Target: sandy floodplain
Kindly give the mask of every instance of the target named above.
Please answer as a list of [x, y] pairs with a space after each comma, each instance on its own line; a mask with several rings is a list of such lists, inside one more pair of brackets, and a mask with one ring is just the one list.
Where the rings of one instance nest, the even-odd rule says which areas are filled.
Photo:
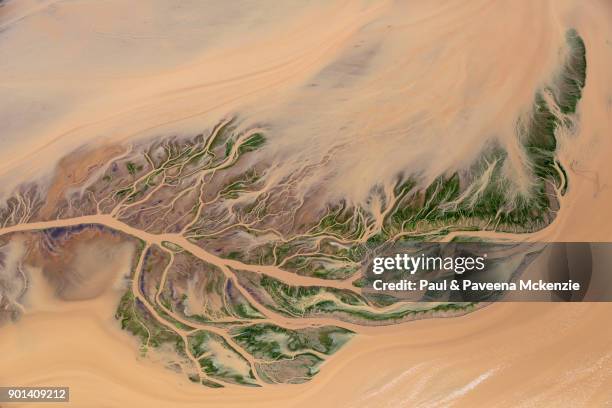
[[[612, 241], [612, 163], [609, 158], [612, 153], [612, 8], [607, 1], [470, 2], [234, 2], [230, 3], [146, 1], [127, 9], [122, 1], [5, 1], [0, 6], [0, 198], [22, 182], [44, 178], [51, 186], [76, 184], [98, 170], [105, 158], [122, 154], [129, 143], [171, 134], [188, 135], [213, 127], [221, 118], [237, 116], [243, 129], [261, 124], [269, 130], [270, 141], [262, 152], [273, 171], [271, 182], [313, 167], [300, 181], [303, 195], [316, 190], [322, 203], [340, 197], [375, 210], [381, 204], [368, 199], [370, 188], [380, 182], [382, 191], [391, 190], [397, 174], [418, 174], [424, 186], [437, 176], [469, 165], [489, 144], [498, 143], [510, 153], [506, 170], [518, 192], [528, 188], [528, 175], [515, 140], [516, 121], [529, 110], [535, 89], [548, 81], [558, 65], [566, 30], [575, 27], [587, 49], [587, 81], [579, 104], [576, 131], [558, 134], [559, 158], [568, 172], [569, 188], [551, 225], [532, 234], [516, 234], [515, 239], [548, 241]], [[131, 247], [110, 243], [104, 249], [87, 242], [78, 247], [72, 274], [78, 279], [86, 264], [106, 266], [93, 269], [95, 285], [75, 290], [68, 282], [63, 300], [39, 270], [31, 268], [31, 283], [20, 320], [0, 326], [0, 385], [70, 386], [72, 407], [312, 406], [343, 407], [606, 406], [612, 404], [612, 305], [607, 303], [555, 304], [499, 303], [457, 318], [421, 320], [392, 326], [365, 328], [322, 366], [321, 372], [305, 384], [209, 389], [192, 383], [151, 356], [142, 357], [136, 338], [121, 330], [114, 314], [122, 294], [120, 282], [132, 265]], [[91, 162], [60, 162], [67, 152], [97, 151]], [[61, 191], [50, 188], [46, 210], [51, 211]], [[0, 235], [19, 230], [18, 226], [0, 229]], [[295, 276], [296, 282], [307, 284], [309, 277]], [[498, 234], [487, 230], [479, 234], [493, 238]]]

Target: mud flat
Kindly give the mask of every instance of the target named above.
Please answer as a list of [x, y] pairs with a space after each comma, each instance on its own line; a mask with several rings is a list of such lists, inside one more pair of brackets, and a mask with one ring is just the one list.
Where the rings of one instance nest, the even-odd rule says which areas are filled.
[[[0, 58], [7, 98], [2, 102], [3, 120], [0, 215], [0, 275], [2, 335], [2, 385], [70, 385], [73, 404], [80, 406], [244, 406], [392, 406], [601, 406], [610, 403], [612, 355], [608, 304], [496, 304], [466, 315], [463, 309], [440, 315], [425, 309], [424, 317], [445, 317], [415, 321], [410, 304], [381, 304], [360, 295], [354, 284], [361, 260], [386, 242], [449, 239], [464, 235], [488, 239], [611, 241], [610, 202], [612, 104], [610, 6], [605, 2], [508, 3], [477, 1], [466, 3], [390, 4], [326, 3], [275, 5], [264, 15], [237, 5], [224, 9], [195, 4], [174, 8], [153, 0], [145, 18], [123, 19], [118, 2], [99, 4], [50, 2], [35, 4], [10, 2], [0, 8]], [[88, 15], [101, 15], [91, 29], [82, 25]], [[60, 48], [47, 42], [49, 32], [62, 39]], [[32, 60], [46, 56], [51, 64], [43, 69]], [[371, 316], [390, 324], [375, 328]]]
[[[265, 391], [244, 389], [204, 390], [156, 362], [139, 357], [134, 339], [118, 330], [106, 311], [114, 307], [118, 298], [117, 294], [95, 301], [60, 306], [53, 312], [41, 310], [25, 318], [19, 325], [4, 327], [0, 344], [14, 351], [4, 358], [6, 370], [0, 378], [4, 382], [26, 385], [69, 385], [72, 402], [81, 406], [123, 406], [127, 403], [162, 407], [169, 405], [190, 407], [205, 403], [215, 406], [242, 406], [246, 397], [254, 407], [277, 405], [303, 407], [312, 405], [348, 407], [357, 406], [431, 406], [432, 401], [443, 407], [451, 402], [463, 406], [494, 402], [501, 406], [563, 404], [569, 401], [572, 405], [601, 406], [608, 402], [610, 384], [610, 342], [612, 334], [601, 322], [610, 312], [606, 304], [561, 305], [496, 304], [483, 311], [455, 319], [421, 321], [382, 330], [374, 335], [363, 335], [351, 342], [309, 384], [267, 387]], [[526, 384], [524, 375], [526, 371], [537, 373]], [[367, 375], [354, 376], [355, 370], [364, 370], [368, 366]], [[58, 330], [63, 336], [49, 335]], [[572, 375], [559, 376], [561, 371]]]

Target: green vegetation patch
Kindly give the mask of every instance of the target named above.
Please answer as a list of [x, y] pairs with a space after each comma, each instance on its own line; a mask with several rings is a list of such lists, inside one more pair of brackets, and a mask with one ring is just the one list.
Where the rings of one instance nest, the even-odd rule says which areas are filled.
[[203, 330], [200, 330], [189, 336], [189, 348], [193, 356], [198, 359], [200, 366], [207, 375], [217, 380], [237, 384], [251, 386], [258, 386], [253, 372], [249, 363], [239, 352], [229, 345], [223, 337], [211, 332]]
[[233, 339], [256, 358], [273, 361], [281, 359], [291, 359], [297, 354], [314, 350], [322, 354], [331, 355], [344, 345], [354, 334], [351, 330], [333, 326], [328, 326], [291, 330], [272, 324], [266, 323], [237, 328], [232, 331]]

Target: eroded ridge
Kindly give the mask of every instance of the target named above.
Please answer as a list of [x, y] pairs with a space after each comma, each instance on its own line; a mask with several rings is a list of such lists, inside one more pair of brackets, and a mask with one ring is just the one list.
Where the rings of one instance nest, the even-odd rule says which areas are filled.
[[417, 175], [398, 175], [392, 189], [373, 185], [367, 206], [342, 201], [320, 203], [315, 191], [299, 195], [300, 181], [314, 170], [307, 166], [290, 175], [278, 177], [263, 151], [273, 139], [266, 138], [264, 127], [241, 131], [236, 119], [222, 120], [213, 130], [191, 138], [171, 137], [121, 148], [116, 146], [77, 151], [62, 160], [51, 182], [22, 184], [0, 207], [0, 319], [15, 320], [24, 312], [23, 302], [34, 270], [39, 270], [60, 299], [68, 301], [96, 297], [109, 286], [109, 278], [94, 264], [124, 259], [132, 266], [124, 274], [124, 291], [115, 314], [122, 328], [141, 340], [141, 352], [162, 355], [167, 366], [208, 387], [304, 382], [315, 375], [320, 365], [365, 326], [392, 324], [425, 317], [458, 315], [476, 309], [478, 305], [461, 303], [417, 304], [403, 302], [392, 297], [361, 294], [359, 273], [368, 259], [389, 244], [412, 240], [436, 240], [456, 231], [532, 232], [546, 227], [554, 218], [568, 186], [567, 175], [556, 154], [558, 132], [571, 133], [577, 120], [576, 109], [586, 77], [585, 45], [574, 30], [567, 33], [566, 60], [547, 85], [535, 91], [532, 112], [517, 119], [517, 137], [527, 178], [518, 187], [505, 171], [508, 155], [500, 145], [485, 146], [479, 158], [463, 171], [442, 175], [425, 187]]

